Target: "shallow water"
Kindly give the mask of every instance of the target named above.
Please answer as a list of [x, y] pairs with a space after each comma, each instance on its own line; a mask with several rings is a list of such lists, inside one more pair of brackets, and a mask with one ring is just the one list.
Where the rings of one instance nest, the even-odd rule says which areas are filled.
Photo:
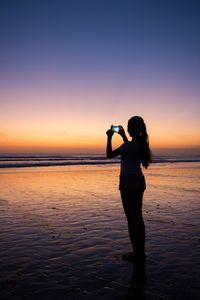
[[130, 283], [134, 270], [132, 265], [121, 260], [121, 254], [131, 250], [127, 230], [127, 226], [121, 205], [118, 188], [118, 166], [70, 166], [22, 169], [1, 169], [0, 174], [0, 231], [1, 245], [0, 256], [1, 266], [0, 293], [1, 299], [95, 299], [176, 299], [187, 300], [199, 299], [199, 245], [199, 215], [200, 163], [175, 163], [169, 164], [155, 165], [145, 172], [147, 187], [144, 198], [144, 206], [143, 210], [147, 234], [146, 248], [147, 254], [146, 276], [147, 280], [142, 294], [138, 295]]

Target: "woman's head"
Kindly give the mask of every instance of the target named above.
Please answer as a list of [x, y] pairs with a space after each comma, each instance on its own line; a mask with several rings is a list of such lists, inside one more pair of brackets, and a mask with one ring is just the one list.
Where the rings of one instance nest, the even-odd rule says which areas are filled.
[[146, 168], [148, 167], [151, 162], [151, 152], [149, 148], [149, 142], [148, 135], [146, 130], [146, 126], [143, 119], [142, 118], [138, 116], [135, 116], [128, 120], [128, 132], [132, 138], [136, 139], [139, 143], [141, 156], [142, 165]]
[[130, 119], [129, 118], [128, 125], [128, 133], [129, 133], [131, 137], [133, 137], [137, 138], [141, 136], [146, 136], [147, 134], [146, 130], [146, 126], [143, 119], [142, 118], [138, 116], [135, 116]]

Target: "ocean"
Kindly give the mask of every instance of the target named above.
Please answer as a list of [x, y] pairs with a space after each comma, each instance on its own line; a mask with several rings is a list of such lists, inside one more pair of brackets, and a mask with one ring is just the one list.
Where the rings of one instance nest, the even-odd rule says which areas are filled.
[[[25, 154], [0, 154], [0, 168], [14, 168], [41, 167], [56, 166], [79, 165], [104, 165], [117, 164], [120, 162], [120, 158], [110, 159], [106, 158], [105, 154], [53, 154], [34, 154], [29, 153]], [[200, 162], [200, 153], [190, 151], [184, 152], [185, 151], [177, 153], [168, 152], [164, 153], [157, 153], [153, 154], [153, 163], [157, 164], [170, 163], [176, 163], [183, 162], [181, 163], [192, 162]]]

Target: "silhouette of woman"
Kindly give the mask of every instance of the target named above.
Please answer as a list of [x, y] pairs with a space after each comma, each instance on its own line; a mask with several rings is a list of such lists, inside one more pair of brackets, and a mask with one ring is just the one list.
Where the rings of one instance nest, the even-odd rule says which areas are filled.
[[143, 194], [146, 187], [144, 176], [141, 169], [141, 163], [146, 169], [151, 162], [151, 153], [149, 147], [148, 135], [146, 130], [146, 126], [142, 118], [138, 116], [133, 116], [128, 122], [128, 132], [132, 139], [131, 141], [128, 141], [124, 130], [121, 125], [118, 133], [119, 133], [123, 139], [124, 143], [118, 148], [114, 150], [112, 148], [112, 137], [114, 133], [112, 129], [110, 129], [106, 132], [107, 136], [107, 158], [113, 158], [120, 155], [121, 157], [121, 162], [120, 181], [119, 188], [121, 193], [121, 197], [124, 210], [128, 223], [128, 227], [131, 244], [134, 251], [121, 257], [125, 260], [133, 261], [135, 265], [140, 268], [145, 265], [146, 258], [145, 251], [145, 227], [142, 214], [142, 210]]

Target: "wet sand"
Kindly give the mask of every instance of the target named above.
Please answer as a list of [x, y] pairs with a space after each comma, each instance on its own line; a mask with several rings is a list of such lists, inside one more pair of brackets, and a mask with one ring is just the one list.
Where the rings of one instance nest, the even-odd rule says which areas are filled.
[[199, 264], [200, 258], [199, 215], [200, 163], [180, 163], [168, 165], [155, 165], [145, 172], [147, 183], [147, 189], [145, 193], [143, 210], [146, 227], [146, 249], [147, 253], [146, 274], [146, 282], [142, 288], [133, 282], [134, 269], [132, 264], [122, 260], [121, 255], [131, 250], [127, 229], [127, 225], [121, 205], [118, 188], [118, 166], [75, 166], [0, 170], [0, 238], [1, 242], [0, 255], [0, 299], [60, 299], [96, 299], [156, 299], [196, 300], [200, 298], [199, 286], [200, 268]]

